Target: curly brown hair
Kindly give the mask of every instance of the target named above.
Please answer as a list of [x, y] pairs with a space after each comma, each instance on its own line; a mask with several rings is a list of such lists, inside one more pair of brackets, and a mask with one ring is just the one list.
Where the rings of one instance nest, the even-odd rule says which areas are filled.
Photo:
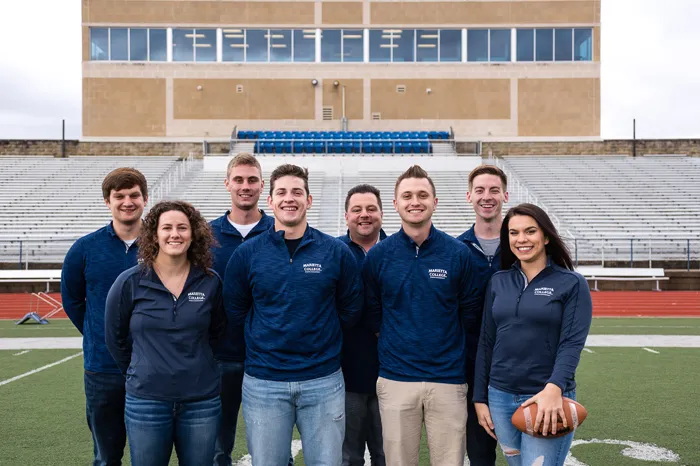
[[192, 240], [186, 256], [192, 265], [203, 268], [208, 273], [212, 273], [208, 270], [212, 267], [212, 257], [211, 248], [215, 241], [212, 232], [208, 223], [197, 209], [189, 203], [182, 201], [162, 201], [153, 206], [145, 218], [141, 228], [138, 242], [139, 248], [139, 257], [147, 268], [152, 268], [159, 251], [157, 232], [159, 220], [162, 214], [169, 211], [179, 211], [186, 215], [189, 221], [192, 232]]

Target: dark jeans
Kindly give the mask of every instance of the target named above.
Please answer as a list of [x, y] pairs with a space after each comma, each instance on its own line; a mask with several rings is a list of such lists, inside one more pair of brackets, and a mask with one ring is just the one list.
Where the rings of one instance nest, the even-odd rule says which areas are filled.
[[372, 466], [385, 466], [385, 457], [383, 449], [382, 430], [378, 400], [375, 394], [367, 394], [346, 392], [345, 400], [346, 414], [346, 429], [343, 447], [343, 466], [364, 466], [365, 443], [369, 451]]
[[497, 441], [492, 438], [479, 423], [473, 403], [473, 383], [468, 385], [467, 402], [468, 407], [467, 430], [467, 453], [471, 466], [494, 466], [496, 461], [496, 453]]
[[175, 402], [151, 400], [136, 397], [126, 394], [125, 421], [129, 438], [132, 466], [168, 466], [174, 444], [180, 466], [211, 466], [214, 453], [214, 447], [220, 423], [221, 407], [219, 396], [201, 401]]
[[244, 363], [240, 362], [224, 361], [219, 361], [218, 364], [221, 381], [221, 390], [220, 394], [222, 415], [221, 419], [221, 423], [216, 442], [214, 461], [213, 462], [214, 466], [232, 466], [231, 456], [235, 441], [237, 421], [241, 404], [243, 376], [244, 376]]
[[94, 455], [93, 466], [117, 466], [121, 465], [123, 455], [126, 442], [126, 431], [124, 421], [125, 397], [125, 379], [122, 374], [100, 373], [84, 371], [84, 385], [86, 400], [86, 415], [88, 426], [92, 434]]

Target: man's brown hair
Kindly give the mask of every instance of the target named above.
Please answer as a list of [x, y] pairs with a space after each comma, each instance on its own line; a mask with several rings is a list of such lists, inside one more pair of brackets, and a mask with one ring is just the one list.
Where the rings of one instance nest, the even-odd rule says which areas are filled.
[[241, 166], [251, 166], [257, 168], [260, 173], [261, 180], [262, 178], [262, 171], [261, 166], [259, 162], [255, 156], [249, 153], [244, 152], [239, 153], [230, 160], [227, 167], [227, 180], [230, 176], [231, 171], [234, 167]]
[[396, 197], [399, 185], [404, 179], [411, 178], [427, 179], [432, 189], [433, 196], [436, 196], [436, 192], [434, 183], [426, 171], [422, 169], [419, 165], [413, 165], [398, 177], [395, 186], [395, 195]]
[[270, 196], [272, 196], [276, 180], [285, 176], [291, 176], [301, 178], [304, 182], [304, 186], [307, 196], [309, 195], [308, 176], [309, 173], [307, 168], [303, 168], [292, 164], [284, 164], [277, 167], [272, 173], [270, 179]]
[[109, 173], [103, 180], [102, 187], [103, 199], [108, 200], [112, 190], [118, 191], [124, 189], [130, 189], [136, 186], [138, 186], [145, 200], [148, 196], [147, 180], [144, 175], [139, 171], [133, 168], [128, 168], [118, 168]]
[[500, 177], [502, 184], [502, 188], [504, 192], [507, 191], [507, 175], [499, 168], [495, 166], [491, 165], [480, 165], [471, 171], [468, 178], [468, 190], [471, 191], [473, 187], [473, 181], [477, 176], [486, 174], [493, 175]]

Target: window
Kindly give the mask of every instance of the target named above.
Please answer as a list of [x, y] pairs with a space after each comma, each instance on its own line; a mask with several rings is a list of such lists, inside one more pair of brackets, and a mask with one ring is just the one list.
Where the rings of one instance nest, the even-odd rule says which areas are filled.
[[227, 62], [245, 62], [245, 51], [246, 45], [245, 38], [245, 34], [242, 29], [230, 28], [222, 28], [222, 61]]
[[364, 58], [363, 45], [363, 30], [338, 30], [330, 29], [322, 31], [321, 50], [321, 60], [324, 62], [362, 62]]
[[518, 29], [516, 33], [516, 39], [517, 43], [516, 50], [516, 61], [534, 61], [534, 29]]
[[149, 29], [149, 61], [167, 61], [167, 29]]
[[148, 61], [148, 29], [130, 29], [129, 48], [129, 61]]
[[203, 62], [212, 62], [216, 61], [216, 29], [173, 29], [173, 61], [180, 62], [192, 61]]
[[438, 48], [439, 38], [439, 34], [438, 30], [416, 30], [416, 62], [435, 62], [439, 61], [439, 52]]
[[555, 29], [555, 51], [554, 55], [555, 61], [573, 61], [573, 44], [572, 39], [573, 29]]
[[442, 62], [461, 62], [462, 58], [462, 30], [439, 30], [439, 38], [440, 60]]
[[109, 28], [90, 28], [90, 59], [96, 61], [109, 60]]
[[536, 53], [535, 58], [536, 61], [553, 61], [553, 29], [535, 29], [535, 49]]
[[488, 45], [489, 35], [487, 29], [471, 29], [467, 31], [467, 60], [471, 62], [484, 62], [488, 61]]
[[342, 53], [342, 62], [363, 62], [364, 58], [363, 43], [364, 43], [362, 30], [342, 30], [342, 44], [343, 48]]
[[268, 30], [260, 29], [250, 29], [246, 31], [247, 56], [245, 61], [250, 62], [268, 62], [268, 38], [266, 37], [268, 34]]
[[292, 30], [276, 30], [272, 29], [268, 33], [270, 45], [270, 62], [291, 62], [292, 58]]
[[509, 62], [511, 59], [511, 29], [492, 29], [490, 33], [489, 60], [492, 62]]
[[294, 44], [294, 62], [315, 62], [315, 53], [316, 29], [310, 29], [308, 30], [293, 30]]
[[370, 30], [370, 62], [391, 62], [392, 35], [391, 30], [380, 30], [376, 29], [374, 30]]
[[110, 28], [110, 60], [115, 61], [128, 61], [128, 28]]
[[574, 29], [574, 61], [592, 61], [593, 58], [592, 53], [592, 29], [587, 28], [585, 29]]
[[342, 62], [342, 31], [330, 29], [331, 30], [323, 30], [321, 34], [321, 62]]
[[190, 61], [194, 61], [194, 48], [193, 46], [194, 42], [192, 36], [195, 30], [191, 29], [173, 29], [172, 33], [173, 61], [177, 62]]
[[383, 30], [370, 30], [370, 62], [415, 62], [414, 48], [415, 42], [415, 30], [389, 29]]

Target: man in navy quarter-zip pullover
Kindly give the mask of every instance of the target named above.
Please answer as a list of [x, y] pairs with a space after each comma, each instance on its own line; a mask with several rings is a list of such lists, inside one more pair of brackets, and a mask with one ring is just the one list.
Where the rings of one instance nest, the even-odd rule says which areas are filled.
[[[506, 174], [498, 167], [487, 165], [480, 165], [471, 172], [468, 179], [467, 201], [471, 204], [476, 216], [474, 225], [457, 238], [471, 249], [478, 276], [482, 282], [484, 291], [492, 275], [500, 269], [500, 230], [503, 219], [502, 209], [508, 198]], [[496, 452], [497, 442], [479, 425], [473, 403], [474, 385], [474, 372], [476, 353], [476, 347], [471, 347], [467, 354], [468, 413], [467, 426], [467, 452], [471, 466], [494, 466], [496, 461]], [[479, 340], [481, 318], [478, 326], [473, 327], [474, 333], [467, 340], [476, 345]]]
[[125, 379], [106, 346], [105, 335], [105, 305], [108, 293], [114, 282], [121, 273], [137, 264], [138, 248], [136, 241], [141, 228], [141, 219], [148, 197], [147, 182], [142, 173], [132, 168], [119, 168], [107, 174], [102, 184], [103, 198], [112, 215], [112, 221], [104, 227], [77, 240], [69, 250], [64, 260], [61, 281], [61, 295], [64, 308], [71, 321], [83, 336], [84, 378], [87, 423], [93, 437], [94, 466], [121, 465], [126, 439], [126, 431], [124, 423]]
[[[346, 429], [343, 447], [343, 466], [364, 466], [365, 444], [369, 450], [372, 466], [385, 466], [385, 460], [382, 442], [382, 430], [376, 389], [379, 367], [377, 348], [377, 337], [370, 327], [364, 314], [360, 324], [343, 332], [343, 346], [341, 363], [346, 387]], [[368, 251], [387, 236], [382, 229], [383, 212], [380, 192], [376, 187], [366, 184], [362, 184], [349, 189], [345, 202], [345, 217], [348, 228], [347, 234], [338, 238], [349, 246], [359, 264], [363, 263]]]
[[[240, 153], [229, 161], [226, 178], [224, 184], [231, 197], [231, 209], [222, 216], [210, 222], [211, 229], [218, 243], [213, 249], [213, 268], [223, 280], [228, 261], [237, 247], [272, 227], [274, 219], [258, 208], [258, 202], [264, 186], [261, 167], [257, 159], [249, 153]], [[241, 402], [245, 355], [244, 326], [228, 324], [224, 338], [220, 339], [215, 349], [215, 353], [221, 377], [221, 393], [222, 417], [217, 440], [214, 461], [214, 466], [232, 466], [231, 455], [234, 445], [237, 421]]]
[[425, 420], [432, 465], [460, 466], [464, 463], [467, 414], [467, 392], [465, 368], [468, 335], [473, 333], [472, 326], [477, 324], [481, 310], [481, 292], [469, 248], [433, 226], [432, 215], [437, 205], [434, 183], [420, 166], [412, 166], [397, 179], [394, 206], [401, 218], [401, 230], [383, 241], [369, 251], [363, 266], [367, 313], [374, 331], [379, 332], [378, 346], [380, 370], [377, 388], [381, 415], [386, 463], [393, 466], [417, 466], [422, 425]]
[[361, 316], [363, 301], [359, 268], [347, 245], [307, 225], [306, 214], [312, 203], [308, 187], [308, 170], [286, 163], [275, 169], [271, 176], [268, 203], [275, 216], [274, 227], [238, 247], [229, 261], [225, 272], [224, 305], [232, 325], [245, 324], [246, 355], [242, 402], [248, 445], [254, 466], [279, 466], [287, 463], [294, 424], [298, 426], [304, 448], [305, 461], [309, 464], [340, 464], [345, 428], [345, 385], [340, 367], [342, 340], [341, 325], [348, 327], [355, 325]]

